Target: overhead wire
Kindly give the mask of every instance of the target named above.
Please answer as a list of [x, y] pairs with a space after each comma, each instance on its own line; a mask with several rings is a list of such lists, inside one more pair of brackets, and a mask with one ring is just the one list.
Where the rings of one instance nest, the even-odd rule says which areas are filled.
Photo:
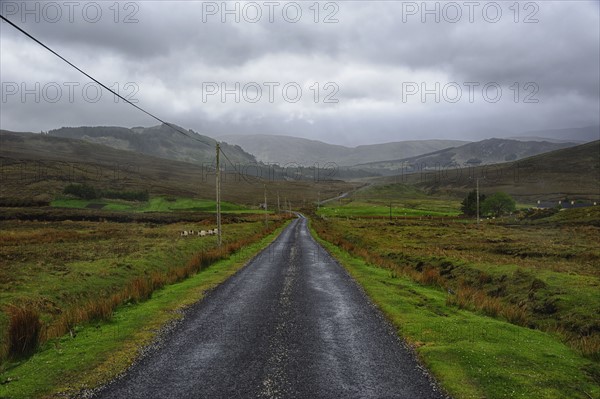
[[[211, 145], [203, 141], [188, 134], [176, 126], [169, 123], [152, 113], [139, 106], [108, 87], [104, 84], [83, 70], [29, 33], [24, 30], [2, 15], [0, 13], [0, 18], [4, 21], [41, 46], [59, 58], [82, 74], [125, 102], [177, 132], [191, 139], [211, 147]], [[230, 160], [219, 146], [220, 151], [227, 160], [236, 170], [236, 165]]]

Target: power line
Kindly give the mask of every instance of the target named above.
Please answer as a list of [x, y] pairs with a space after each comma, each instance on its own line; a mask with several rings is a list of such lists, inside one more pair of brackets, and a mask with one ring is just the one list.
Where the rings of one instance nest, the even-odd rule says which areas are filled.
[[[190, 138], [194, 138], [184, 132], [139, 106], [129, 100], [111, 89], [84, 71], [39, 40], [0, 14], [0, 18], [47, 50], [84, 75], [114, 95], [141, 111], [158, 121], [166, 125]], [[209, 145], [199, 140], [198, 140], [204, 144]]]
[[[190, 135], [173, 125], [167, 122], [150, 112], [137, 105], [108, 87], [84, 71], [36, 38], [0, 14], [0, 18], [38, 44], [59, 58], [82, 74], [96, 83], [111, 93], [137, 109], [141, 111], [156, 120], [169, 127], [175, 131], [191, 139], [199, 142], [205, 145], [210, 146], [210, 145], [201, 140]], [[235, 165], [219, 147], [220, 151], [236, 170]]]

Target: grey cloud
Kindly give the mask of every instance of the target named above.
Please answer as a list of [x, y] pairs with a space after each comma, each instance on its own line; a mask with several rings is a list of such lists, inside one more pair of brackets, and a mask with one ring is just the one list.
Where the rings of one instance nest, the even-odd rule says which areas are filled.
[[[238, 133], [266, 133], [289, 134], [349, 144], [423, 137], [474, 138], [529, 130], [599, 124], [600, 107], [599, 14], [597, 2], [539, 2], [538, 24], [514, 24], [508, 9], [509, 3], [501, 3], [505, 14], [500, 22], [492, 25], [478, 17], [474, 23], [462, 20], [458, 23], [421, 23], [418, 15], [402, 21], [403, 2], [339, 2], [338, 24], [313, 23], [308, 7], [313, 3], [301, 3], [306, 14], [300, 23], [290, 24], [278, 18], [276, 23], [221, 23], [214, 18], [202, 23], [202, 4], [198, 2], [137, 2], [139, 24], [114, 23], [108, 9], [111, 3], [101, 3], [107, 16], [94, 25], [80, 19], [73, 23], [63, 20], [58, 23], [18, 23], [24, 28], [89, 72], [108, 82], [136, 82], [140, 89], [138, 96], [141, 105], [180, 125], [209, 134]], [[153, 121], [129, 107], [109, 101], [48, 104], [12, 100], [2, 104], [0, 123], [6, 129], [40, 131], [64, 125], [94, 124], [151, 125]], [[325, 81], [333, 79], [339, 84], [338, 105], [312, 104], [308, 101], [291, 104], [200, 103], [198, 98], [203, 82], [220, 80], [232, 81]], [[19, 51], [19, 57], [1, 57], [2, 82], [71, 81], [77, 74], [47, 53], [2, 22], [0, 44], [2, 51]], [[504, 99], [496, 104], [483, 104], [480, 98], [476, 104], [403, 104], [400, 93], [403, 81], [435, 78], [459, 82], [498, 82], [504, 86]], [[539, 104], [515, 104], [508, 100], [512, 94], [508, 87], [513, 83], [537, 82]]]

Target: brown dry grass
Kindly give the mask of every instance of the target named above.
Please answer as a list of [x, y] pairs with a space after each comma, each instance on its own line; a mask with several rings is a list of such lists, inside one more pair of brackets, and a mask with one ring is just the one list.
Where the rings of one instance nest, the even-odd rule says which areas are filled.
[[[255, 242], [276, 229], [287, 217], [282, 217], [269, 224], [268, 230], [263, 227], [251, 234], [247, 234], [229, 242], [224, 242], [222, 246], [203, 249], [192, 254], [182, 264], [174, 264], [164, 270], [152, 270], [132, 278], [120, 288], [110, 291], [102, 290], [86, 294], [85, 298], [62, 308], [53, 305], [52, 315], [46, 315], [44, 322], [40, 321], [40, 309], [48, 304], [33, 301], [19, 301], [19, 306], [8, 304], [3, 305], [8, 316], [7, 332], [2, 332], [4, 344], [0, 353], [0, 359], [15, 358], [31, 355], [39, 345], [50, 339], [69, 334], [73, 335], [77, 325], [93, 321], [110, 320], [115, 309], [125, 303], [135, 303], [149, 299], [154, 291], [166, 285], [181, 281], [219, 261], [228, 257], [245, 246]], [[90, 237], [89, 231], [71, 231], [64, 234], [33, 234], [33, 238], [25, 232], [3, 236], [6, 242], [10, 241], [14, 243], [13, 236], [28, 237], [29, 242], [38, 243], [37, 238], [47, 243], [47, 237], [53, 237], [54, 242], [68, 239], [75, 240], [81, 245], [81, 236]], [[127, 235], [117, 229], [111, 237], [107, 250], [114, 252], [120, 237]], [[100, 226], [99, 230], [91, 234], [105, 237], [107, 232], [113, 229], [109, 226]], [[41, 258], [45, 254], [36, 252], [25, 255], [27, 260], [30, 257]], [[41, 267], [37, 273], [49, 272], [46, 268]], [[97, 245], [93, 239], [89, 245]]]
[[38, 312], [34, 309], [26, 307], [9, 306], [7, 311], [9, 316], [9, 323], [7, 345], [7, 354], [12, 358], [18, 358], [32, 354], [38, 347], [40, 332], [42, 326]]
[[[577, 304], [586, 298], [580, 293], [595, 289], [593, 282], [599, 272], [599, 252], [594, 243], [599, 236], [599, 228], [584, 226], [570, 226], [559, 229], [544, 227], [509, 228], [502, 226], [489, 226], [484, 229], [475, 229], [458, 222], [408, 220], [391, 224], [382, 220], [367, 219], [355, 220], [329, 219], [325, 221], [315, 217], [312, 224], [319, 236], [371, 264], [388, 269], [395, 275], [402, 274], [421, 284], [451, 291], [445, 304], [500, 318], [517, 325], [537, 328], [547, 331], [559, 331], [563, 340], [586, 356], [597, 358], [600, 353], [600, 330], [588, 313], [595, 304], [584, 302], [585, 308]], [[561, 273], [558, 277], [573, 285], [550, 286], [535, 276], [547, 271]], [[557, 295], [568, 298], [573, 307], [569, 309], [566, 301], [557, 300], [563, 306], [553, 307]], [[591, 280], [587, 286], [577, 286], [580, 278]], [[568, 231], [569, 240], [565, 242], [564, 233]], [[521, 268], [513, 272], [515, 263]]]

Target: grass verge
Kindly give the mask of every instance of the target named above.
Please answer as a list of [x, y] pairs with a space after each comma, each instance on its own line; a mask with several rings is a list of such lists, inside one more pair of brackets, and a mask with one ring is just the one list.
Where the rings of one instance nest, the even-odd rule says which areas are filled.
[[[70, 198], [59, 198], [51, 201], [50, 206], [58, 208], [66, 208], [83, 209], [87, 208], [96, 209], [102, 209], [108, 211], [152, 212], [182, 212], [180, 211], [194, 212], [215, 213], [216, 205], [215, 200], [186, 198], [180, 197], [156, 196], [145, 202], [119, 200], [117, 199], [98, 199], [90, 200]], [[222, 202], [221, 207], [222, 212], [235, 214], [256, 213], [264, 213], [264, 211], [228, 202]]]
[[473, 312], [446, 305], [447, 294], [439, 289], [421, 285], [406, 277], [367, 263], [319, 237], [315, 230], [311, 229], [313, 235], [346, 269], [384, 313], [397, 329], [399, 334], [413, 347], [425, 365], [451, 395], [457, 399], [485, 398], [490, 399], [519, 398], [532, 398], [541, 399], [560, 398], [587, 399], [600, 397], [600, 369], [599, 364], [585, 358], [550, 334], [518, 326]]
[[100, 222], [41, 222], [16, 220], [0, 222], [0, 259], [2, 263], [0, 270], [0, 365], [8, 357], [13, 359], [23, 355], [29, 355], [37, 344], [72, 332], [74, 327], [91, 320], [109, 320], [115, 307], [124, 303], [145, 300], [158, 288], [184, 279], [204, 268], [268, 234], [262, 222], [252, 221], [224, 224], [223, 247], [217, 248], [215, 236], [181, 238], [178, 231], [210, 227], [210, 220], [198, 223], [151, 224]]
[[598, 264], [600, 253], [597, 245], [599, 230], [594, 226], [568, 225], [557, 227], [543, 225], [533, 226], [490, 224], [479, 226], [464, 220], [404, 220], [391, 223], [380, 219], [346, 220], [339, 218], [320, 219], [314, 218], [313, 226], [320, 236], [355, 256], [413, 280], [421, 284], [457, 294], [448, 296], [448, 304], [479, 312], [517, 325], [553, 333], [570, 346], [596, 361], [600, 361], [600, 319], [596, 316], [600, 308]]
[[75, 395], [83, 389], [94, 387], [109, 380], [127, 368], [138, 357], [140, 348], [152, 342], [160, 328], [169, 322], [181, 318], [181, 309], [200, 300], [206, 292], [224, 281], [239, 270], [259, 251], [271, 243], [289, 222], [286, 222], [283, 226], [254, 244], [248, 245], [230, 257], [220, 261], [181, 282], [166, 286], [154, 292], [151, 299], [137, 304], [131, 303], [118, 307], [109, 321], [94, 322], [76, 326], [71, 334], [47, 341], [38, 352], [26, 360], [8, 365], [0, 374], [0, 398], [28, 398], [51, 397]]

